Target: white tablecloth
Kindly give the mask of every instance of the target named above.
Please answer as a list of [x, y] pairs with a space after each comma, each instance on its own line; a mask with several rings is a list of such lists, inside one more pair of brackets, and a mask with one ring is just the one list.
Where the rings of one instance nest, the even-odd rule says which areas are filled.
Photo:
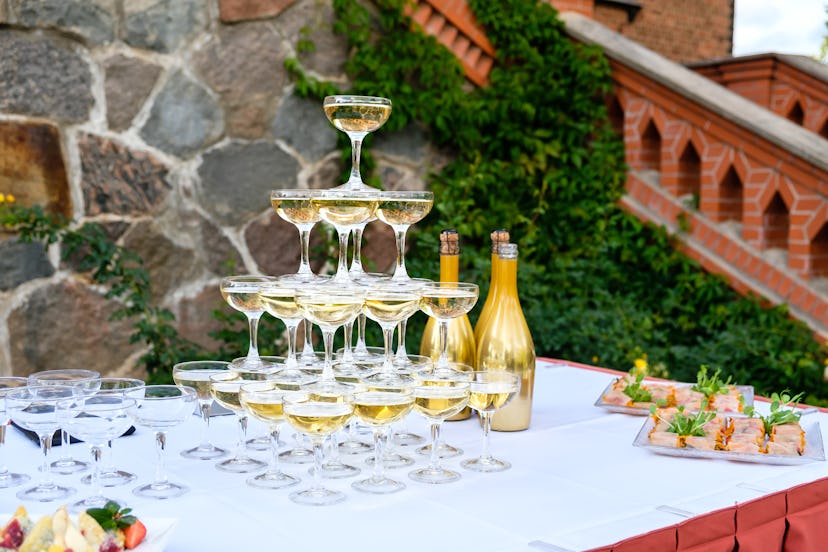
[[[463, 473], [460, 482], [432, 486], [408, 480], [409, 467], [388, 472], [409, 487], [393, 495], [370, 495], [351, 490], [352, 479], [326, 480], [326, 484], [349, 494], [345, 502], [329, 507], [296, 506], [286, 496], [296, 488], [272, 491], [254, 489], [243, 483], [247, 476], [224, 473], [213, 468], [214, 461], [186, 460], [177, 452], [194, 444], [201, 432], [198, 416], [169, 432], [167, 469], [170, 478], [190, 485], [190, 494], [163, 502], [133, 497], [131, 487], [149, 481], [154, 473], [154, 445], [151, 433], [140, 427], [134, 435], [117, 440], [114, 447], [116, 465], [140, 475], [137, 484], [106, 489], [112, 497], [128, 503], [140, 517], [179, 519], [166, 547], [166, 552], [289, 550], [337, 550], [452, 551], [467, 550], [484, 551], [579, 550], [609, 544], [636, 534], [677, 523], [689, 515], [703, 513], [828, 476], [828, 463], [823, 461], [797, 466], [781, 466], [663, 456], [631, 445], [645, 418], [607, 412], [592, 405], [614, 375], [554, 362], [538, 361], [532, 428], [519, 433], [492, 432], [492, 452], [512, 463], [512, 470], [485, 475], [461, 469], [458, 462], [480, 452], [481, 432], [477, 418], [444, 424], [444, 439], [466, 450], [464, 456], [443, 461]], [[38, 478], [39, 449], [10, 427], [4, 455], [11, 470], [23, 470]], [[234, 416], [213, 417], [213, 442], [231, 448], [236, 438]], [[14, 489], [0, 490], [0, 512], [11, 512], [18, 504]], [[55, 477], [79, 490], [73, 501], [90, 492], [89, 487], [78, 483], [79, 475]], [[303, 478], [302, 488], [311, 479], [306, 466], [283, 465], [284, 470]], [[408, 428], [426, 434], [425, 421], [414, 413], [408, 418]], [[32, 503], [26, 505], [32, 513], [52, 512], [57, 505]], [[820, 421], [824, 441], [828, 415], [818, 412], [807, 416]], [[87, 458], [86, 446], [72, 445], [73, 455]], [[342, 457], [364, 468], [364, 456]], [[263, 433], [263, 427], [251, 422], [251, 434]], [[421, 466], [427, 459], [413, 454]], [[253, 453], [266, 460], [266, 453]]]

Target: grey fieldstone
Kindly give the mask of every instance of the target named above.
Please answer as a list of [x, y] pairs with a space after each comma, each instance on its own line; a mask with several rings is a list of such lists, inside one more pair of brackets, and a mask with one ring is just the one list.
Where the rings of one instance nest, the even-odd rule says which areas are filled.
[[92, 44], [102, 44], [111, 42], [115, 36], [115, 30], [117, 22], [116, 0], [11, 0], [11, 10], [17, 14], [17, 19], [20, 24], [31, 27], [49, 27], [71, 32], [82, 37]]
[[379, 221], [375, 221], [368, 224], [363, 234], [363, 241], [361, 251], [363, 258], [363, 265], [365, 270], [370, 272], [393, 273], [394, 268], [396, 261], [396, 242], [393, 230], [390, 226]]
[[44, 245], [40, 242], [32, 242], [26, 243], [13, 238], [8, 240], [0, 242], [0, 290], [6, 291], [14, 288], [21, 284], [34, 279], [49, 277], [54, 273], [55, 269], [49, 260]]
[[285, 36], [289, 44], [297, 44], [299, 40], [313, 42], [313, 50], [309, 52], [301, 52], [298, 57], [304, 68], [328, 77], [342, 77], [345, 73], [344, 67], [349, 52], [346, 38], [341, 34], [334, 34], [332, 27], [334, 13], [330, 0], [323, 1], [315, 0], [301, 0], [282, 12], [276, 21], [276, 25]]
[[196, 215], [199, 221], [196, 242], [198, 251], [203, 254], [205, 264], [208, 270], [214, 274], [219, 275], [228, 274], [228, 267], [237, 270], [245, 264], [240, 254], [233, 244], [211, 220]]
[[91, 91], [91, 73], [85, 61], [71, 49], [66, 41], [45, 35], [29, 34], [14, 30], [0, 28], [0, 97], [0, 112], [43, 117], [66, 122], [82, 122], [86, 120], [94, 101]]
[[271, 131], [274, 136], [282, 140], [301, 155], [305, 159], [312, 162], [317, 161], [327, 154], [336, 149], [338, 131], [330, 123], [325, 115], [320, 102], [290, 95], [284, 98], [271, 124]]
[[265, 22], [255, 22], [220, 27], [218, 31], [193, 57], [194, 67], [205, 83], [221, 96], [226, 112], [226, 131], [229, 136], [250, 139], [261, 138], [267, 130], [267, 121], [271, 116], [276, 103], [282, 94], [282, 90], [290, 81], [283, 64], [288, 53], [280, 36]]
[[[254, 220], [245, 230], [244, 239], [250, 252], [262, 273], [275, 276], [294, 273], [298, 270], [301, 254], [301, 249], [298, 229], [293, 225], [277, 215], [275, 211], [271, 211], [266, 218]], [[323, 243], [324, 239], [316, 224], [310, 235], [310, 260], [312, 269], [316, 272], [324, 265], [326, 259], [313, 254]]]
[[119, 214], [147, 214], [152, 212], [164, 201], [171, 187], [167, 180], [168, 168], [149, 153], [131, 150], [122, 144], [106, 138], [89, 134], [82, 134], [78, 141], [82, 172], [81, 187], [84, 195], [85, 211], [87, 215], [96, 215], [104, 213]]
[[210, 337], [209, 333], [221, 330], [226, 326], [211, 315], [215, 309], [226, 309], [226, 304], [221, 297], [218, 284], [213, 281], [205, 285], [201, 291], [194, 296], [184, 298], [178, 301], [171, 309], [176, 319], [176, 327], [181, 337], [201, 345], [208, 351], [216, 351], [221, 346], [220, 342]]
[[343, 173], [345, 164], [339, 156], [330, 157], [316, 167], [314, 171], [308, 176], [308, 188], [313, 189], [325, 189], [334, 187], [344, 183], [347, 179], [347, 175]]
[[161, 71], [161, 67], [137, 58], [116, 54], [106, 59], [103, 63], [105, 74], [105, 87], [107, 111], [107, 120], [110, 129], [120, 131], [127, 129], [135, 116], [141, 108], [152, 90]]
[[265, 142], [242, 143], [233, 142], [206, 153], [198, 170], [201, 180], [201, 204], [220, 224], [228, 226], [239, 226], [252, 217], [269, 208], [269, 193], [271, 189], [296, 187], [299, 165], [296, 160], [273, 144]]
[[201, 85], [179, 71], [170, 76], [163, 88], [156, 97], [148, 119], [140, 131], [141, 135], [147, 143], [165, 151], [181, 157], [186, 157], [215, 141], [221, 136], [223, 129], [223, 118], [220, 105]]
[[425, 164], [429, 151], [429, 142], [425, 130], [418, 125], [410, 125], [402, 131], [390, 133], [379, 133], [374, 136], [371, 145], [375, 152], [394, 157], [416, 166]]
[[[102, 232], [105, 237], [112, 243], [116, 243], [121, 236], [130, 228], [130, 223], [123, 221], [109, 221], [105, 222], [95, 222]], [[80, 267], [83, 260], [90, 252], [88, 247], [81, 247], [66, 258], [61, 260], [60, 269], [70, 269], [78, 272], [82, 271]]]
[[186, 41], [193, 38], [197, 34], [206, 29], [208, 20], [207, 3], [202, 0], [130, 0], [124, 2], [124, 23], [125, 41], [132, 46], [165, 53], [173, 52]]
[[378, 162], [377, 173], [380, 177], [384, 190], [426, 190], [426, 184], [424, 180], [415, 170], [402, 166], [390, 164], [381, 160]]
[[15, 374], [23, 376], [42, 370], [58, 368], [92, 369], [107, 375], [122, 365], [128, 357], [138, 350], [138, 345], [129, 343], [133, 320], [110, 320], [110, 316], [118, 307], [116, 302], [104, 298], [102, 294], [74, 280], [66, 280], [37, 288], [19, 305], [10, 312], [7, 322], [11, 365]]

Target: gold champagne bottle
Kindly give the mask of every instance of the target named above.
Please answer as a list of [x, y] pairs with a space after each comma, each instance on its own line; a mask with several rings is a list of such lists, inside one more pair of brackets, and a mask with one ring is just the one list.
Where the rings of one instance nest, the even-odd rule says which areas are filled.
[[488, 317], [480, 329], [480, 337], [477, 343], [477, 370], [506, 371], [517, 374], [520, 379], [520, 390], [513, 400], [503, 408], [494, 412], [492, 419], [492, 429], [499, 431], [515, 431], [527, 429], [530, 425], [535, 367], [535, 352], [532, 338], [520, 304], [517, 287], [517, 245], [510, 243], [500, 245], [498, 252], [498, 267], [497, 278], [498, 294]]
[[[475, 362], [476, 349], [473, 331], [468, 316], [464, 315], [453, 319], [449, 323], [447, 336], [448, 357], [449, 361], [473, 367]], [[452, 229], [448, 229], [441, 232], [440, 239], [440, 280], [446, 282], [459, 282], [459, 259], [460, 249], [458, 233]], [[440, 338], [439, 325], [435, 319], [429, 317], [423, 333], [420, 348], [420, 354], [431, 357], [435, 362], [440, 356]], [[468, 419], [472, 411], [467, 407], [458, 414], [447, 419], [451, 421]]]
[[490, 235], [492, 240], [491, 255], [491, 271], [490, 284], [486, 300], [482, 308], [474, 329], [474, 333], [475, 343], [479, 342], [482, 330], [486, 323], [486, 320], [489, 316], [499, 291], [498, 280], [497, 276], [499, 263], [498, 251], [500, 244], [509, 243], [509, 232], [504, 229], [493, 230]]

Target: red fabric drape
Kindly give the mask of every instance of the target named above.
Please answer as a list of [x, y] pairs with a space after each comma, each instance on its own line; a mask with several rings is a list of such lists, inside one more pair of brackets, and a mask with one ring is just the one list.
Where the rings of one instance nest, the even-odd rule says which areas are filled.
[[788, 528], [785, 536], [783, 551], [788, 552], [825, 552], [828, 548], [828, 477], [811, 483], [801, 485], [788, 490], [787, 495], [787, 520]]
[[612, 548], [612, 552], [663, 552], [674, 551], [676, 548], [676, 526], [659, 529], [642, 535], [629, 538], [616, 544]]
[[787, 491], [782, 491], [777, 493], [737, 505], [736, 510], [736, 539], [740, 552], [761, 552], [782, 550], [786, 526], [785, 518], [787, 501]]
[[677, 528], [677, 546], [676, 550], [684, 552], [732, 552], [735, 548], [735, 519], [736, 511], [735, 506], [691, 518], [679, 524]]

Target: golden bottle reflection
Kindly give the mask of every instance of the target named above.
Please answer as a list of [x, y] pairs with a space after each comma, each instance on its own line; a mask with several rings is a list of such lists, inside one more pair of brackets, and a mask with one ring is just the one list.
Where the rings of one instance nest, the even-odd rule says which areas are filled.
[[497, 280], [498, 292], [497, 299], [493, 302], [490, 313], [480, 329], [480, 337], [477, 343], [477, 370], [508, 371], [519, 375], [521, 386], [518, 394], [510, 404], [495, 412], [492, 418], [492, 429], [499, 431], [516, 431], [526, 429], [530, 426], [535, 368], [535, 353], [533, 341], [520, 304], [517, 287], [517, 244], [508, 243], [499, 245]]
[[[473, 368], [475, 362], [476, 350], [473, 331], [468, 316], [464, 315], [450, 320], [448, 327], [447, 341], [448, 360], [458, 366], [464, 365]], [[459, 282], [459, 259], [460, 249], [458, 233], [452, 229], [448, 229], [441, 232], [440, 239], [440, 281], [447, 282]], [[439, 325], [434, 318], [429, 317], [423, 333], [420, 348], [420, 354], [431, 357], [435, 362], [441, 354]], [[472, 411], [467, 407], [458, 414], [447, 419], [451, 421], [468, 419]]]
[[479, 342], [482, 330], [485, 325], [487, 320], [491, 313], [492, 307], [499, 291], [498, 269], [499, 261], [498, 250], [500, 245], [509, 242], [509, 232], [504, 229], [498, 229], [491, 232], [490, 236], [492, 241], [491, 252], [491, 271], [490, 284], [486, 300], [480, 312], [474, 331], [475, 343]]

